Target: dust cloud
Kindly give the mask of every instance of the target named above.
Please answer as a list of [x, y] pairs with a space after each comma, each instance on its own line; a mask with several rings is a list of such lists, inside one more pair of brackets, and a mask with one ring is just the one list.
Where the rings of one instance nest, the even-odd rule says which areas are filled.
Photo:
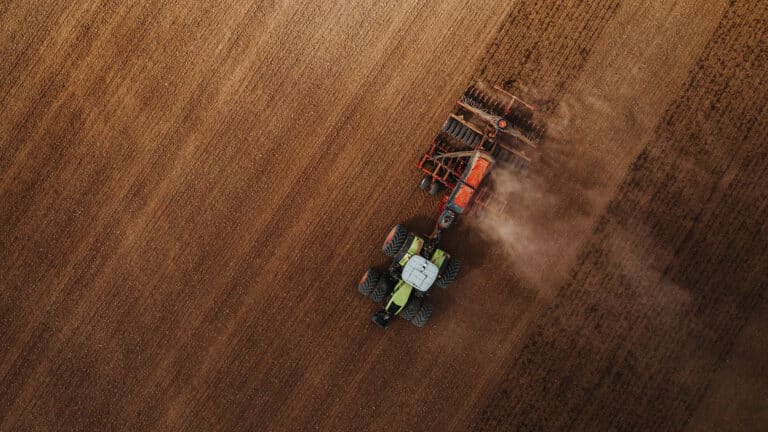
[[576, 95], [566, 96], [552, 113], [540, 115], [536, 122], [545, 126], [546, 132], [526, 173], [522, 174], [502, 165], [497, 166], [491, 176], [491, 188], [495, 200], [505, 204], [502, 211], [485, 211], [480, 218], [470, 220], [485, 238], [501, 245], [510, 259], [512, 270], [528, 285], [538, 290], [541, 295], [551, 297], [566, 278], [580, 248], [591, 232], [607, 206], [616, 186], [626, 170], [626, 157], [613, 157], [623, 147], [638, 147], [641, 133], [649, 127], [641, 110], [630, 98], [620, 92], [613, 96], [583, 91]]

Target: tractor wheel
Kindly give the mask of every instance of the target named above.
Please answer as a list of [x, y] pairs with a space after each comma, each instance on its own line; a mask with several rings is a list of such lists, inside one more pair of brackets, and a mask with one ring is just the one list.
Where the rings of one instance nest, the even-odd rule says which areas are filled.
[[431, 303], [427, 302], [423, 302], [415, 317], [410, 322], [417, 327], [421, 328], [425, 326], [431, 316], [433, 308]]
[[409, 301], [399, 315], [405, 320], [410, 321], [414, 319], [420, 309], [422, 305], [422, 299], [415, 297]]
[[435, 195], [442, 189], [442, 185], [441, 183], [437, 181], [433, 181], [429, 189], [428, 193], [431, 195]]
[[379, 271], [375, 269], [369, 268], [363, 276], [360, 281], [358, 285], [358, 290], [361, 294], [365, 296], [369, 296], [373, 291], [379, 282], [381, 275]]
[[419, 188], [423, 190], [427, 190], [430, 185], [432, 177], [430, 176], [424, 176], [420, 182], [419, 184]]
[[447, 288], [450, 284], [454, 282], [459, 272], [461, 265], [460, 259], [453, 257], [452, 256], [447, 264], [445, 269], [441, 275], [437, 279], [436, 283], [439, 287], [443, 288]]
[[383, 280], [381, 278], [374, 288], [374, 289], [370, 296], [371, 300], [377, 303], [383, 301], [389, 291], [389, 285]]
[[383, 245], [382, 250], [385, 255], [392, 257], [396, 255], [403, 245], [408, 234], [408, 230], [403, 226], [398, 224], [393, 227], [387, 236]]

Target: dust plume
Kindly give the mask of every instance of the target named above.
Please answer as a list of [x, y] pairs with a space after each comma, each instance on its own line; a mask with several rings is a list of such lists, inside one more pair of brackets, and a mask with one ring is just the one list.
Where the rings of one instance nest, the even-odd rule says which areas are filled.
[[536, 121], [545, 126], [546, 132], [526, 173], [522, 174], [500, 164], [492, 173], [491, 187], [495, 200], [506, 204], [502, 212], [486, 211], [481, 218], [473, 221], [483, 236], [500, 244], [509, 256], [514, 272], [545, 296], [551, 296], [565, 278], [581, 245], [593, 229], [626, 169], [626, 157], [613, 157], [623, 146], [638, 147], [641, 131], [649, 127], [640, 109], [627, 97], [620, 92], [611, 98], [598, 93], [583, 92], [578, 96], [566, 96], [552, 113], [541, 115]]

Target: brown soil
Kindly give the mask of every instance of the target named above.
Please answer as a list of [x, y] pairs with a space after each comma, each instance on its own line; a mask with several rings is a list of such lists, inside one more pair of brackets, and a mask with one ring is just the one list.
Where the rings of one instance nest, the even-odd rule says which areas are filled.
[[[765, 365], [765, 289], [768, 284], [768, 153], [764, 145], [768, 130], [768, 5], [749, 1], [563, 2], [400, 2], [394, 5], [319, 2], [248, 2], [200, 7], [174, 2], [29, 2], [14, 0], [0, 5], [0, 384], [0, 430], [761, 430], [768, 411]], [[504, 195], [527, 206], [492, 225], [464, 221], [446, 235], [445, 246], [464, 258], [465, 271], [453, 287], [434, 296], [436, 313], [423, 331], [399, 321], [383, 332], [368, 321], [374, 305], [357, 294], [355, 284], [367, 266], [386, 262], [377, 248], [390, 225], [401, 220], [427, 227], [436, 203], [418, 190], [415, 163], [465, 85], [480, 76], [538, 103], [549, 132], [528, 178], [499, 177], [515, 184]]]

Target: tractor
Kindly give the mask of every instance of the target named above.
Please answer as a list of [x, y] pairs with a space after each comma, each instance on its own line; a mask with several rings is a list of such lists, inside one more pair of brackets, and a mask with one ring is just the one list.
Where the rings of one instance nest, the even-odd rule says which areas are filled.
[[461, 265], [459, 260], [439, 248], [439, 231], [437, 227], [431, 236], [421, 236], [409, 231], [405, 226], [398, 224], [391, 229], [382, 246], [382, 250], [385, 255], [392, 258], [392, 262], [385, 271], [369, 268], [359, 281], [358, 290], [362, 295], [367, 296], [376, 303], [382, 303], [382, 308], [372, 316], [372, 321], [382, 327], [386, 327], [395, 316], [400, 316], [417, 327], [423, 327], [432, 315], [432, 305], [427, 298], [435, 287], [446, 288], [455, 280]]

